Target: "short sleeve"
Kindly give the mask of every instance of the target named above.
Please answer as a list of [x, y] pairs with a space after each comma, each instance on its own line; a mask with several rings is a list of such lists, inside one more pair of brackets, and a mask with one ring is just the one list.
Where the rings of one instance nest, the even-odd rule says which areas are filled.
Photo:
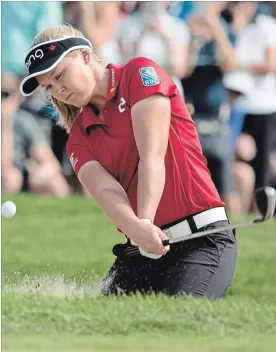
[[76, 131], [71, 131], [70, 135], [67, 142], [66, 147], [67, 153], [71, 164], [73, 169], [76, 174], [77, 175], [82, 166], [87, 163], [87, 162], [96, 160], [93, 154], [85, 143], [84, 139], [82, 138], [81, 137], [80, 133], [73, 133]]
[[143, 58], [137, 58], [132, 60], [128, 63], [129, 67], [129, 74], [128, 78], [129, 82], [128, 89], [129, 87], [129, 102], [131, 107], [139, 101], [144, 99], [155, 94], [161, 94], [170, 98], [174, 97], [178, 94], [178, 90], [175, 84], [172, 79], [164, 69], [163, 69], [153, 61], [149, 59]]

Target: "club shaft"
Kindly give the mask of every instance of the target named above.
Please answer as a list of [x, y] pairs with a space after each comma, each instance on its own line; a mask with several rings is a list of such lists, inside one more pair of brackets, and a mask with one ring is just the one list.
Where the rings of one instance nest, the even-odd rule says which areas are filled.
[[262, 219], [256, 219], [247, 222], [235, 224], [229, 224], [229, 225], [211, 229], [198, 232], [188, 235], [179, 237], [179, 238], [173, 240], [173, 239], [164, 240], [162, 241], [164, 245], [167, 245], [179, 242], [193, 239], [208, 235], [215, 233], [218, 233], [224, 231], [232, 230], [238, 228], [246, 227], [254, 224], [258, 222]]

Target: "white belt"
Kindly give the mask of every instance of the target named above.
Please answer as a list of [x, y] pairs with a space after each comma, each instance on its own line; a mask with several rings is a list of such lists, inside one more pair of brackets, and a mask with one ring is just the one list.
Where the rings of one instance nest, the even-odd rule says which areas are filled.
[[[228, 220], [228, 218], [224, 207], [216, 207], [218, 208], [213, 208], [205, 211], [192, 217], [196, 226], [197, 230], [203, 227], [211, 224], [218, 221]], [[185, 220], [164, 230], [163, 231], [169, 238], [174, 240], [186, 235], [189, 235], [193, 233], [189, 224], [188, 220]]]

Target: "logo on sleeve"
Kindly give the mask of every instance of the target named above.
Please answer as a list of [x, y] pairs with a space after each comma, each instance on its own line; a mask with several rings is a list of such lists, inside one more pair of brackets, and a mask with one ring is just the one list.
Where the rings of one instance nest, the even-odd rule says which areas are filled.
[[139, 70], [144, 87], [145, 86], [153, 86], [161, 83], [154, 67], [142, 67], [144, 68], [140, 68]]
[[73, 152], [70, 157], [70, 161], [73, 168], [75, 171], [76, 164], [78, 163], [78, 159], [74, 156], [74, 152]]

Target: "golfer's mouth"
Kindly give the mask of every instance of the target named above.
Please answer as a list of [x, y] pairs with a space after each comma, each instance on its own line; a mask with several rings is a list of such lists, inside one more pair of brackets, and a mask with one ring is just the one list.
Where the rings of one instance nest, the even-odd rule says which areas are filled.
[[66, 99], [67, 102], [68, 100], [73, 94], [72, 92], [71, 95], [70, 93]]

